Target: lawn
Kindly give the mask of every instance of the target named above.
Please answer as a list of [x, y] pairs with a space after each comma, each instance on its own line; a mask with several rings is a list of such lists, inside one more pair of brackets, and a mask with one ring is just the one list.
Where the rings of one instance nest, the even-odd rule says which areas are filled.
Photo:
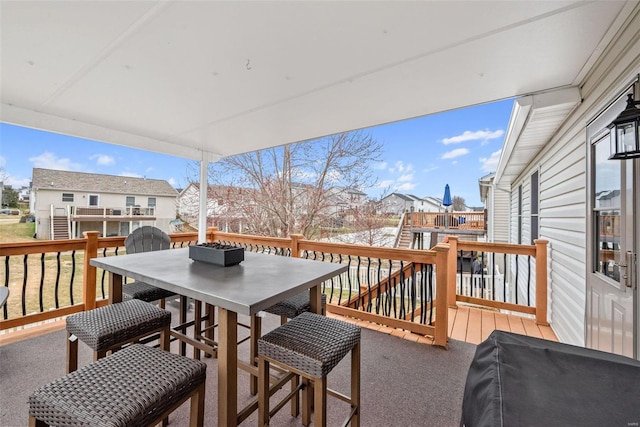
[[[0, 222], [0, 243], [33, 241], [37, 240], [32, 237], [35, 232], [35, 223], [31, 222], [22, 223], [11, 221]], [[0, 216], [1, 218], [6, 216]]]

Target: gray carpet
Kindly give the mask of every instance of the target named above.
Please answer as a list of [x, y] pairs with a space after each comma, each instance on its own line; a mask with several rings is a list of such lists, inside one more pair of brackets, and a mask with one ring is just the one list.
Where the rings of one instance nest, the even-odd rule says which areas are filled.
[[[466, 374], [475, 350], [475, 345], [451, 340], [448, 350], [415, 343], [372, 330], [362, 329], [362, 370], [361, 375], [362, 391], [362, 426], [459, 426], [462, 399]], [[0, 426], [15, 427], [27, 425], [28, 407], [27, 403], [29, 394], [36, 388], [64, 375], [65, 365], [65, 331], [59, 331], [28, 340], [0, 347]], [[205, 426], [215, 426], [217, 417], [216, 361], [207, 358], [207, 392], [205, 416]], [[329, 387], [344, 393], [349, 392], [349, 359], [347, 356], [331, 373], [328, 381]], [[347, 403], [328, 397], [328, 426], [341, 424], [348, 412]], [[271, 422], [275, 426], [299, 426], [301, 420], [290, 417], [287, 407], [280, 411]], [[170, 418], [170, 426], [188, 426], [188, 403], [177, 410]], [[248, 374], [239, 371], [239, 406], [251, 399], [248, 390]], [[90, 363], [91, 355], [87, 347], [80, 343], [79, 366]], [[266, 330], [278, 326], [278, 319], [268, 314], [264, 321]], [[255, 413], [241, 425], [257, 425], [257, 417]], [[239, 353], [243, 359], [248, 350], [248, 344], [242, 344]]]

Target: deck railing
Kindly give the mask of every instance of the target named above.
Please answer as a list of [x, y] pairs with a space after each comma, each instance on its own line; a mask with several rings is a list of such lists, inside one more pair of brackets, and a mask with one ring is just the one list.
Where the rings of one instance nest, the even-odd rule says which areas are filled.
[[442, 228], [451, 229], [463, 230], [486, 231], [485, 212], [464, 212], [412, 212], [404, 216], [404, 225], [412, 228], [425, 229], [438, 229]]
[[547, 240], [535, 240], [534, 245], [524, 245], [463, 241], [456, 236], [449, 236], [447, 240], [450, 246], [449, 281], [449, 307], [455, 307], [458, 301], [503, 310], [535, 316], [536, 323], [547, 326]]
[[[206, 240], [231, 243], [244, 246], [247, 250], [282, 256], [300, 257], [348, 265], [348, 271], [325, 282], [322, 288], [328, 299], [327, 311], [433, 337], [434, 344], [446, 347], [447, 317], [447, 305], [454, 306], [459, 301], [533, 314], [546, 321], [546, 262], [536, 263], [536, 308], [493, 299], [479, 298], [479, 294], [468, 296], [455, 292], [457, 251], [506, 252], [546, 259], [546, 252], [542, 253], [542, 244], [533, 248], [516, 246], [464, 246], [478, 244], [450, 238], [450, 243], [440, 244], [430, 250], [412, 250], [329, 243], [306, 240], [300, 235], [294, 235], [289, 238], [276, 238], [226, 233], [210, 228]], [[103, 271], [89, 265], [89, 259], [101, 256], [115, 256], [124, 253], [124, 237], [98, 237], [99, 232], [86, 232], [85, 238], [71, 240], [0, 244], [0, 256], [4, 260], [0, 285], [8, 286], [11, 291], [8, 304], [4, 306], [0, 322], [0, 330], [17, 328], [105, 305], [108, 297], [108, 279]], [[170, 234], [174, 248], [196, 243], [197, 233]], [[537, 291], [542, 287], [545, 291], [544, 298]], [[537, 269], [544, 265], [545, 273], [541, 274]], [[544, 286], [539, 285], [544, 277]]]

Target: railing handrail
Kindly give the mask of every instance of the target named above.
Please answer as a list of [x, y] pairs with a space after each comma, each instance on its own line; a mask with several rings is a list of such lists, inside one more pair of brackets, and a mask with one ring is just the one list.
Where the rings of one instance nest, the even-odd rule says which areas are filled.
[[[435, 343], [446, 347], [447, 305], [455, 307], [457, 298], [455, 290], [456, 259], [458, 250], [493, 251], [526, 255], [545, 261], [536, 263], [536, 304], [535, 313], [538, 323], [546, 323], [546, 241], [540, 240], [533, 245], [494, 244], [490, 243], [460, 241], [454, 236], [449, 236], [449, 243], [440, 243], [430, 250], [421, 250], [375, 247], [337, 243], [319, 242], [305, 239], [300, 235], [294, 235], [288, 238], [247, 235], [221, 232], [212, 226], [207, 232], [207, 240], [228, 240], [233, 242], [286, 249], [290, 249], [290, 256], [297, 257], [307, 252], [330, 253], [364, 258], [402, 261], [410, 263], [435, 265], [437, 298], [432, 301], [436, 308]], [[56, 309], [50, 312], [27, 315], [25, 321], [39, 321], [64, 315], [102, 305], [106, 303], [95, 296], [96, 278], [92, 274], [97, 270], [89, 264], [90, 258], [98, 256], [98, 250], [124, 246], [124, 236], [98, 237], [99, 232], [89, 232], [81, 239], [50, 241], [0, 243], [0, 256], [9, 256], [71, 251], [85, 251], [84, 297], [82, 303]], [[173, 245], [187, 242], [191, 244], [197, 242], [197, 233], [170, 233]], [[472, 302], [516, 311], [522, 306], [478, 299]], [[0, 330], [15, 326], [18, 322], [14, 319], [0, 321]], [[518, 311], [530, 313], [530, 306]], [[400, 320], [394, 319], [390, 324], [397, 325]], [[368, 313], [364, 318], [370, 318], [372, 314]], [[87, 288], [93, 288], [93, 292]]]

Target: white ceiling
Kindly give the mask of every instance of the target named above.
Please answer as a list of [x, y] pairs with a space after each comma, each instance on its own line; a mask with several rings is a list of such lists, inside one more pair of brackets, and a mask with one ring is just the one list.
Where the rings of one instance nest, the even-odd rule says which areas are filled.
[[600, 52], [608, 34], [616, 32], [625, 1], [377, 1], [254, 1], [219, 2], [215, 1], [1, 1], [0, 6], [0, 90], [1, 100], [0, 119], [5, 122], [195, 159], [225, 156], [502, 99], [577, 85]]

